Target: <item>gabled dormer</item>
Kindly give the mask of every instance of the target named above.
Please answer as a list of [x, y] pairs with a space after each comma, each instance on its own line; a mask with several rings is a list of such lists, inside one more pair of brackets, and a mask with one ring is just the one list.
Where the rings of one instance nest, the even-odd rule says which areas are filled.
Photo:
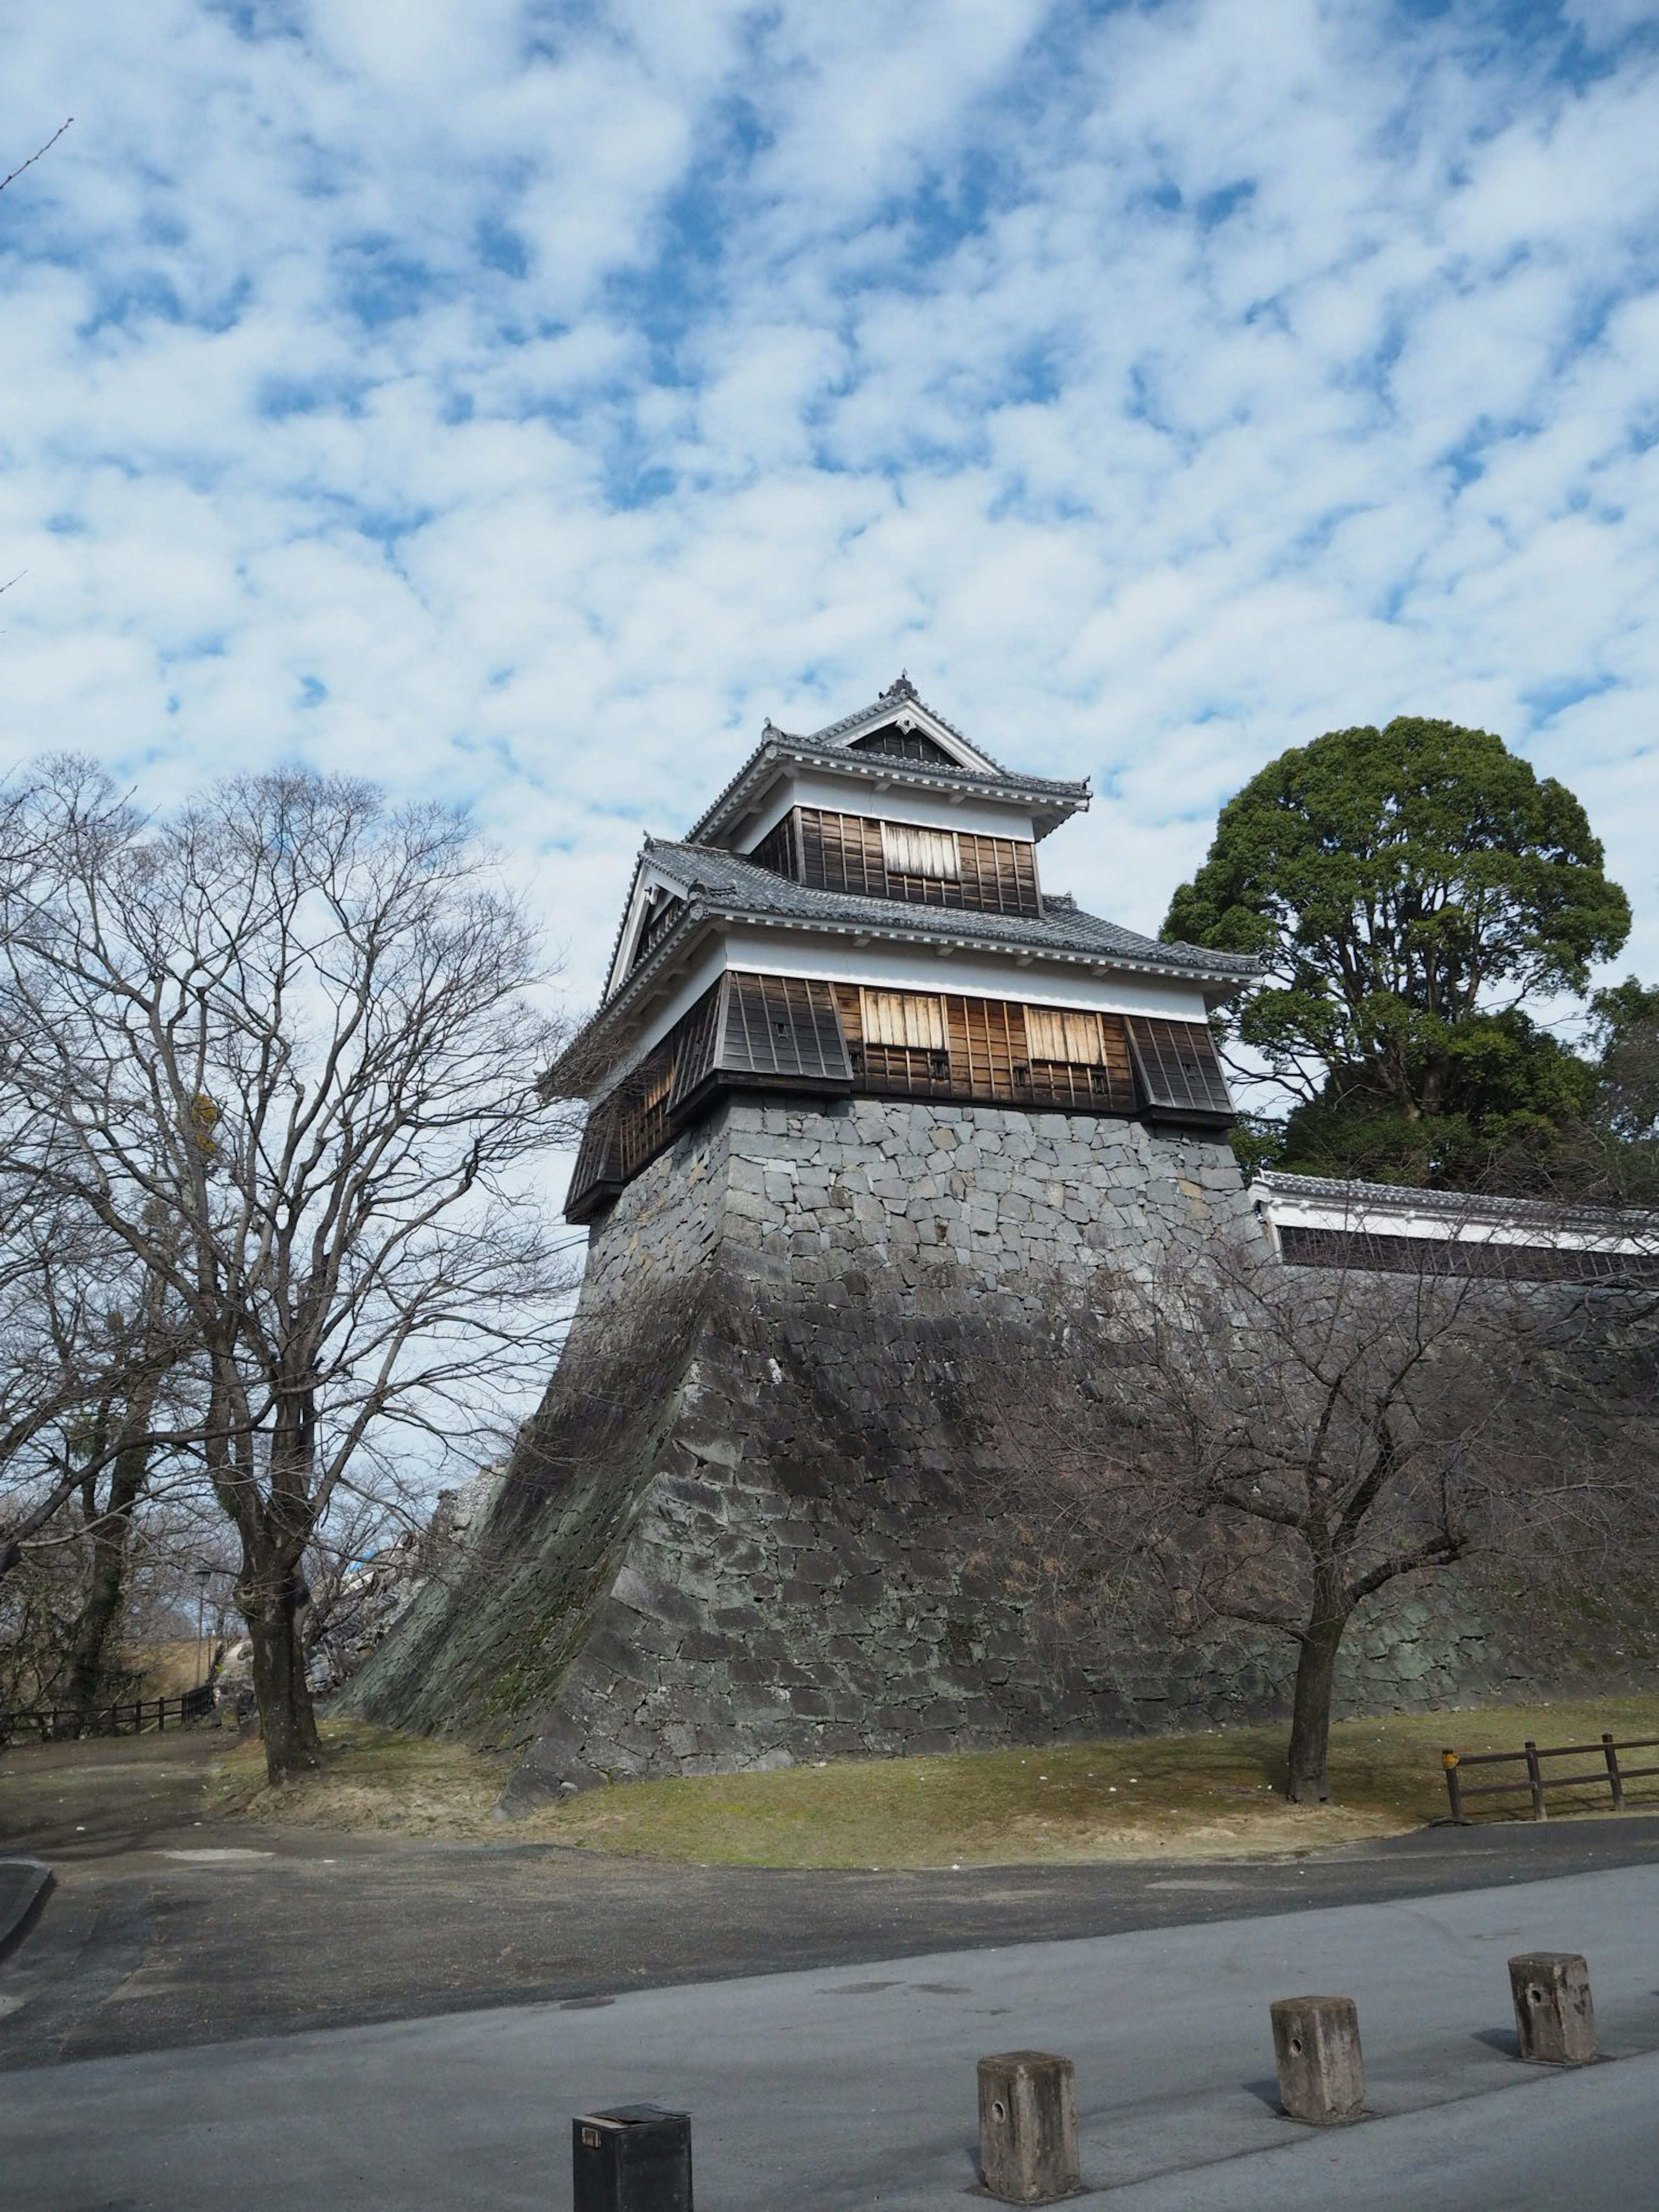
[[1003, 766], [923, 702], [902, 676], [866, 708], [810, 735], [793, 735], [767, 721], [757, 749], [690, 832], [687, 841], [751, 856], [793, 807], [1036, 842], [1090, 803], [1087, 783], [1036, 776]]

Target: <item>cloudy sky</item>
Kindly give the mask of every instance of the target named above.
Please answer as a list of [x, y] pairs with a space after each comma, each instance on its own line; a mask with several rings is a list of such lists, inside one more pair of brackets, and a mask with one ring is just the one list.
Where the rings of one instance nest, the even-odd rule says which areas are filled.
[[1484, 723], [1580, 792], [1638, 911], [1627, 965], [1659, 977], [1659, 6], [1622, 0], [1246, 0], [1112, 5], [1024, 0], [75, 0], [0, 15], [0, 174], [74, 115], [60, 143], [0, 195], [0, 747], [7, 765], [48, 744], [96, 753], [158, 804], [220, 769], [296, 757], [469, 803], [532, 883], [580, 998], [592, 994], [642, 831], [681, 831], [753, 743], [763, 717], [811, 728], [868, 699], [903, 666], [940, 711], [1012, 762], [1095, 780], [1097, 807], [1045, 851], [1047, 880], [1146, 928], [1206, 847], [1217, 805], [1268, 757], [1329, 726], [1413, 710]]

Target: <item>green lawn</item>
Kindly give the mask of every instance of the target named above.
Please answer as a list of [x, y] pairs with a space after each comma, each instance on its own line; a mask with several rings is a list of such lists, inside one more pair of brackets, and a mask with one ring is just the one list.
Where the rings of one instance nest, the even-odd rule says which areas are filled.
[[[330, 1826], [537, 1838], [634, 1856], [713, 1864], [902, 1868], [1289, 1854], [1417, 1827], [1447, 1814], [1439, 1751], [1518, 1748], [1528, 1735], [1545, 1744], [1595, 1740], [1605, 1728], [1620, 1738], [1659, 1736], [1659, 1697], [1454, 1712], [1340, 1723], [1333, 1732], [1334, 1806], [1297, 1808], [1283, 1802], [1285, 1729], [1250, 1729], [1018, 1751], [810, 1765], [759, 1774], [695, 1778], [599, 1788], [503, 1826], [489, 1816], [507, 1769], [458, 1745], [393, 1735], [352, 1723], [325, 1724], [329, 1760], [323, 1775], [274, 1794], [262, 1789], [258, 1747], [245, 1746], [224, 1763], [210, 1797], [213, 1810]], [[1551, 1796], [1552, 1818], [1607, 1809], [1606, 1786]], [[1659, 1806], [1659, 1783], [1638, 1783], [1627, 1795], [1631, 1807]], [[1483, 1817], [1524, 1818], [1524, 1796]]]

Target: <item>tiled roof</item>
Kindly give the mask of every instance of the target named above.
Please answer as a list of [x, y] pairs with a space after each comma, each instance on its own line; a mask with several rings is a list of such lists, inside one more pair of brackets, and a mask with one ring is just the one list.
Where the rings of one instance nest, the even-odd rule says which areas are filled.
[[739, 916], [854, 926], [953, 939], [975, 939], [988, 945], [1121, 960], [1170, 972], [1246, 981], [1258, 974], [1257, 963], [1247, 957], [1154, 940], [1077, 908], [1073, 902], [1051, 900], [1042, 920], [953, 908], [946, 909], [813, 888], [787, 878], [716, 848], [653, 842], [648, 849], [649, 862], [686, 897]]
[[1507, 1224], [1537, 1230], [1595, 1229], [1609, 1235], [1659, 1236], [1659, 1212], [1561, 1203], [1492, 1194], [1446, 1191], [1318, 1176], [1279, 1170], [1257, 1171], [1249, 1188], [1256, 1197], [1340, 1207], [1366, 1217], [1391, 1214], [1439, 1217], [1473, 1227]]
[[649, 992], [686, 937], [707, 920], [830, 930], [845, 935], [889, 936], [1000, 951], [1043, 954], [1091, 965], [1137, 969], [1228, 989], [1249, 982], [1260, 970], [1249, 957], [1155, 940], [1079, 909], [1072, 899], [1048, 894], [1042, 920], [931, 907], [815, 889], [783, 878], [716, 847], [647, 840], [642, 860], [686, 903], [648, 953], [587, 1022], [548, 1078], [592, 1073], [596, 1041]]
[[794, 737], [769, 726], [762, 743], [690, 830], [689, 842], [698, 842], [721, 817], [730, 801], [763, 763], [788, 757], [809, 763], [817, 761], [856, 769], [872, 781], [956, 789], [986, 796], [1051, 798], [1062, 801], [1069, 812], [1086, 805], [1091, 794], [1087, 781], [1064, 781], [1004, 770], [993, 774], [945, 761], [919, 763], [888, 755], [853, 752], [827, 732]]

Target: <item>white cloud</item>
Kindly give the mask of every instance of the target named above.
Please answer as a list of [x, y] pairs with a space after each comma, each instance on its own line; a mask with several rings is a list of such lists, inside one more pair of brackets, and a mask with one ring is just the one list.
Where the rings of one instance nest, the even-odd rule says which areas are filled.
[[563, 9], [356, 0], [337, 7], [86, 2], [11, 27], [0, 149], [17, 160], [73, 110], [75, 129], [0, 199], [0, 575], [28, 572], [0, 601], [4, 758], [64, 744], [101, 754], [159, 801], [222, 767], [296, 755], [471, 803], [535, 887], [581, 994], [592, 990], [641, 831], [681, 830], [731, 772], [767, 714], [800, 726], [863, 701], [902, 663], [941, 708], [1012, 759], [1111, 781], [1094, 813], [1046, 852], [1048, 874], [1146, 927], [1202, 852], [1216, 805], [1274, 751], [1332, 726], [1413, 708], [1484, 720], [1581, 791], [1639, 908], [1632, 958], [1659, 974], [1653, 777], [1659, 488], [1650, 369], [1658, 331], [1659, 144], [1648, 125], [1659, 76], [1641, 10], [1574, 8], [1523, 42], [1469, 0], [1430, 21], [1348, 4], [1079, 9], [1000, 0]]

